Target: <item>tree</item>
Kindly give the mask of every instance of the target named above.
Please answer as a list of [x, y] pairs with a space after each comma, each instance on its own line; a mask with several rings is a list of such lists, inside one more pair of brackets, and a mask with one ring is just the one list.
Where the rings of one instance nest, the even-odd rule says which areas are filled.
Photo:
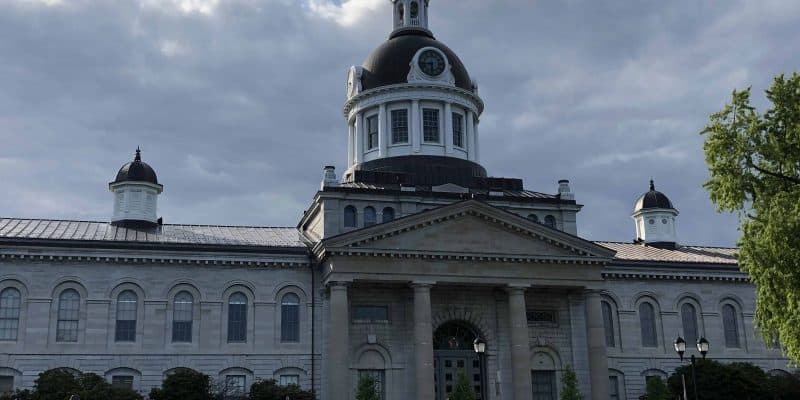
[[181, 369], [169, 375], [162, 383], [161, 388], [153, 388], [148, 397], [153, 400], [211, 400], [213, 397], [211, 391], [211, 385], [209, 376], [190, 369]]
[[475, 393], [468, 380], [466, 376], [463, 372], [460, 372], [457, 378], [456, 385], [450, 397], [450, 400], [475, 400]]
[[700, 133], [706, 136], [704, 148], [711, 178], [704, 185], [719, 211], [735, 212], [739, 215], [741, 236], [738, 242], [740, 248], [738, 256], [740, 268], [748, 273], [757, 290], [756, 321], [762, 335], [769, 343], [779, 340], [785, 353], [796, 361], [800, 361], [800, 255], [800, 75], [795, 73], [787, 78], [783, 75], [776, 77], [766, 96], [772, 105], [761, 115], [750, 103], [750, 88], [732, 93], [732, 101], [719, 112], [710, 116], [710, 124]]
[[560, 400], [584, 400], [584, 395], [580, 391], [578, 387], [576, 374], [570, 365], [567, 365], [564, 371], [561, 379], [562, 389], [561, 393]]
[[248, 400], [285, 400], [287, 397], [292, 400], [316, 400], [313, 391], [307, 391], [303, 390], [297, 385], [292, 384], [285, 386], [279, 385], [274, 379], [260, 379], [251, 385]]
[[29, 393], [29, 397], [20, 397], [21, 399], [42, 400], [61, 400], [66, 399], [73, 395], [77, 395], [83, 400], [105, 400], [109, 399], [120, 400], [142, 400], [142, 396], [130, 389], [113, 388], [103, 377], [93, 373], [78, 373], [64, 369], [54, 369], [40, 373], [34, 384], [33, 391]]
[[653, 377], [648, 379], [646, 384], [646, 388], [647, 400], [669, 400], [673, 399], [671, 391], [662, 378], [658, 376]]
[[[697, 390], [698, 398], [705, 400], [723, 400], [736, 399], [759, 400], [771, 400], [766, 384], [767, 378], [765, 372], [752, 364], [740, 363], [724, 364], [716, 361], [700, 359], [695, 363], [695, 374], [697, 381]], [[676, 369], [674, 374], [668, 378], [668, 384], [672, 393], [683, 393], [682, 387], [681, 374], [685, 377], [687, 393], [693, 397], [694, 386], [692, 380], [692, 374], [691, 365], [685, 365]]]
[[356, 396], [356, 400], [379, 400], [379, 397], [376, 391], [375, 387], [376, 383], [374, 378], [368, 374], [364, 374], [359, 377], [357, 392]]

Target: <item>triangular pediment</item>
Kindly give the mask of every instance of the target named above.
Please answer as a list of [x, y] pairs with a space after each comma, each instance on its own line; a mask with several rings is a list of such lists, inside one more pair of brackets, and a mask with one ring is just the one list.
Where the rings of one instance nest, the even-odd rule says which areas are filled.
[[595, 260], [600, 262], [612, 259], [614, 252], [573, 235], [553, 229], [476, 200], [468, 200], [382, 224], [354, 231], [326, 239], [319, 243], [315, 252], [336, 249], [340, 252], [394, 254], [425, 254], [433, 256], [459, 256], [489, 258], [571, 260], [580, 261]]

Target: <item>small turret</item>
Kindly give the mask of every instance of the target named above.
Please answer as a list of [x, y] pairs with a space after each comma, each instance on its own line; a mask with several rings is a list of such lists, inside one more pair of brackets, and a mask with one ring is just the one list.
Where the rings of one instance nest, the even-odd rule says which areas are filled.
[[668, 248], [672, 249], [677, 247], [677, 238], [675, 226], [675, 219], [679, 213], [675, 208], [667, 196], [660, 192], [655, 190], [655, 185], [651, 178], [650, 183], [649, 191], [641, 195], [637, 200], [635, 204], [634, 210], [631, 216], [634, 220], [636, 225], [637, 242], [643, 243], [650, 246], [662, 248]]
[[394, 30], [407, 29], [428, 29], [428, 6], [429, 0], [391, 0], [394, 5]]
[[109, 183], [109, 189], [114, 195], [114, 209], [111, 221], [113, 225], [134, 228], [149, 228], [157, 226], [160, 222], [157, 216], [157, 197], [163, 190], [163, 186], [158, 183], [157, 176], [153, 168], [141, 160], [141, 150], [137, 147], [134, 160], [122, 166], [118, 172], [114, 181]]

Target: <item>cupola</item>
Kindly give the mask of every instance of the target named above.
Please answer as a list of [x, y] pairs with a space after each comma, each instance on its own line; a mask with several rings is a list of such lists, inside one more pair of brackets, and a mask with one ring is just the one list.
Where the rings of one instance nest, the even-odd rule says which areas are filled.
[[418, 29], [427, 30], [428, 24], [428, 4], [429, 0], [392, 0], [394, 7], [394, 27], [395, 31], [403, 29]]
[[146, 228], [158, 225], [157, 210], [157, 197], [163, 190], [163, 186], [159, 184], [155, 171], [146, 163], [141, 160], [141, 150], [137, 147], [134, 160], [123, 165], [118, 172], [114, 181], [109, 183], [109, 189], [114, 195], [114, 202], [113, 215], [111, 221], [113, 225], [134, 228]]
[[674, 207], [672, 203], [666, 195], [656, 190], [653, 180], [651, 178], [649, 190], [640, 196], [637, 200], [631, 217], [634, 219], [636, 227], [636, 241], [650, 246], [664, 248], [675, 248], [677, 245], [677, 238], [675, 226], [675, 219], [679, 213]]

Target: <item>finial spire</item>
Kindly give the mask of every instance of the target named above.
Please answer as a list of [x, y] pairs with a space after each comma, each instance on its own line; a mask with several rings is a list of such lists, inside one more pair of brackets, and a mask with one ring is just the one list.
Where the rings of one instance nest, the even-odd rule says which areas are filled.
[[654, 182], [652, 178], [651, 177], [649, 187], [650, 191], [654, 191], [655, 189]]
[[141, 151], [138, 145], [136, 151], [134, 161], [141, 161]]

